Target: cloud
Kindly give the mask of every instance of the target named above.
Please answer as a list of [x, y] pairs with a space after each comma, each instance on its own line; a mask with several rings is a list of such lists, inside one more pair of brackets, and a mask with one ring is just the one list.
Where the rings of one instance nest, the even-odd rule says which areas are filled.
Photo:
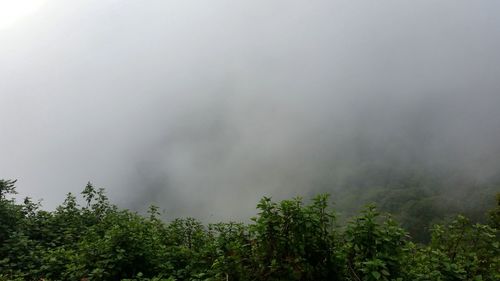
[[360, 177], [359, 184], [372, 182], [362, 170], [366, 167], [392, 167], [441, 171], [449, 169], [463, 172], [469, 178], [487, 180], [497, 175], [500, 133], [497, 129], [500, 113], [496, 108], [500, 101], [498, 76], [500, 72], [500, 21], [495, 13], [499, 5], [491, 1], [472, 3], [465, 1], [388, 1], [385, 5], [363, 1], [318, 1], [307, 4], [301, 1], [254, 1], [243, 3], [231, 1], [189, 2], [151, 1], [146, 4], [130, 1], [90, 1], [69, 4], [64, 1], [52, 1], [28, 21], [0, 33], [0, 78], [0, 128], [2, 132], [0, 169], [4, 178], [18, 178], [21, 193], [43, 199], [49, 209], [61, 202], [65, 192], [78, 192], [89, 179], [99, 186], [106, 187], [116, 201], [139, 209], [152, 202], [157, 202], [174, 215], [194, 215], [199, 217], [244, 216], [253, 211], [254, 204], [263, 194], [284, 197], [340, 188], [354, 177]]

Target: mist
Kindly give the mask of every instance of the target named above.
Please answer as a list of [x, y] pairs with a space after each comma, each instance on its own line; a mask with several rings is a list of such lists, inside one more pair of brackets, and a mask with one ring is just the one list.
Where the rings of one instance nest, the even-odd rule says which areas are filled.
[[53, 208], [62, 202], [66, 192], [78, 193], [88, 181], [105, 188], [114, 202], [139, 211], [156, 203], [170, 216], [193, 216], [203, 219], [237, 219], [254, 213], [254, 205], [263, 195], [284, 198], [330, 192], [334, 201], [342, 201], [351, 190], [382, 185], [409, 173], [424, 173], [440, 178], [453, 179], [447, 192], [464, 192], [457, 183], [499, 183], [500, 154], [500, 3], [496, 1], [172, 1], [94, 1], [47, 1], [35, 14], [5, 29], [0, 29], [0, 149], [2, 178], [18, 179], [19, 194], [43, 199], [45, 208]]

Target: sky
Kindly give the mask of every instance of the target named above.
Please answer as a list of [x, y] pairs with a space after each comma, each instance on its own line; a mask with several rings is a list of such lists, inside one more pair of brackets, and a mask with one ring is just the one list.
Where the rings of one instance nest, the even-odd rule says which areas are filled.
[[500, 1], [255, 1], [142, 1], [92, 0], [86, 1], [36, 0], [0, 1], [0, 178], [16, 179], [20, 195], [43, 200], [43, 206], [50, 209], [61, 203], [68, 192], [79, 193], [88, 181], [105, 188], [114, 202], [137, 210], [155, 202], [172, 215], [208, 217], [240, 217], [252, 212], [258, 199], [265, 195], [281, 198], [340, 188], [364, 167], [377, 165], [437, 171], [454, 170], [474, 180], [487, 181], [499, 174], [500, 152]]

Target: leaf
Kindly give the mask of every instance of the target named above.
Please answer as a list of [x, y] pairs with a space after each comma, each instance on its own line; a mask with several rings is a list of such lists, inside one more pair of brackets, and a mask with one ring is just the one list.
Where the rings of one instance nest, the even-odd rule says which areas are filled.
[[380, 278], [381, 274], [380, 273], [376, 271], [372, 271], [371, 273], [376, 280], [378, 280]]

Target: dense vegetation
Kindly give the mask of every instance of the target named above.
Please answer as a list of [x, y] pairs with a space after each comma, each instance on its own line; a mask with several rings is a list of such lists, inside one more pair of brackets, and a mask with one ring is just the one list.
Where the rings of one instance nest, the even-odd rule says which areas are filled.
[[340, 222], [345, 222], [345, 218], [349, 218], [356, 215], [364, 205], [375, 203], [378, 210], [391, 214], [411, 236], [414, 241], [425, 243], [430, 242], [431, 237], [430, 232], [432, 225], [448, 221], [458, 214], [462, 214], [474, 222], [486, 223], [485, 213], [495, 205], [495, 194], [500, 191], [500, 173], [490, 177], [481, 179], [459, 169], [451, 168], [451, 163], [446, 164], [447, 170], [443, 167], [439, 168], [423, 167], [418, 164], [404, 167], [387, 164], [377, 164], [369, 161], [364, 163], [360, 162], [355, 166], [347, 166], [349, 177], [334, 185], [328, 183], [337, 183], [336, 178], [330, 178], [323, 181], [323, 189], [313, 186], [311, 195], [326, 193], [331, 194], [335, 200], [335, 209], [338, 213]]
[[82, 192], [84, 203], [81, 207], [76, 197], [69, 193], [63, 204], [52, 212], [44, 211], [27, 197], [21, 205], [11, 198], [15, 191], [14, 181], [0, 180], [0, 280], [348, 280], [352, 281], [389, 280], [500, 280], [500, 247], [498, 231], [500, 224], [500, 197], [496, 198], [499, 205], [488, 214], [488, 224], [473, 223], [463, 216], [458, 216], [447, 224], [436, 225], [432, 228], [430, 242], [418, 245], [393, 219], [378, 212], [374, 206], [369, 205], [356, 217], [344, 225], [338, 225], [335, 214], [329, 207], [327, 194], [318, 196], [306, 204], [298, 198], [277, 203], [265, 197], [257, 205], [259, 212], [249, 225], [233, 222], [204, 225], [192, 218], [174, 220], [168, 223], [162, 221], [157, 207], [151, 207], [147, 216], [120, 209], [109, 202], [103, 190], [88, 184]]

